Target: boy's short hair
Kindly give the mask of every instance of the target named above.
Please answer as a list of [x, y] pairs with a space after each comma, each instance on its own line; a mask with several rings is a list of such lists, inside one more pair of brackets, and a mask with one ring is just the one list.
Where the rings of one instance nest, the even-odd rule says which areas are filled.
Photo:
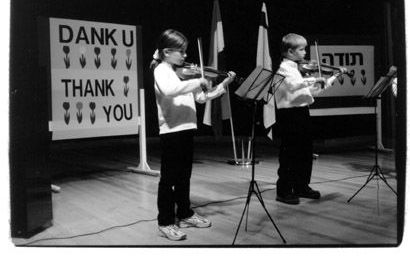
[[306, 46], [307, 45], [307, 41], [303, 36], [293, 33], [289, 33], [282, 38], [281, 49], [282, 56], [285, 56], [287, 53], [289, 49], [294, 49], [302, 45]]

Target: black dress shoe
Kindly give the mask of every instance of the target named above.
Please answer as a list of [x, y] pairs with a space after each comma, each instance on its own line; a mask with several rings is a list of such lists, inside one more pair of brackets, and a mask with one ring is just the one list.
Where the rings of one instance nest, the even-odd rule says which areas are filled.
[[315, 190], [311, 189], [313, 188], [308, 187], [307, 189], [300, 191], [296, 191], [295, 195], [302, 198], [316, 199], [320, 199], [321, 195], [319, 191]]
[[294, 194], [288, 194], [283, 196], [277, 195], [276, 197], [276, 201], [282, 202], [286, 204], [292, 204], [294, 205], [299, 204], [299, 198]]

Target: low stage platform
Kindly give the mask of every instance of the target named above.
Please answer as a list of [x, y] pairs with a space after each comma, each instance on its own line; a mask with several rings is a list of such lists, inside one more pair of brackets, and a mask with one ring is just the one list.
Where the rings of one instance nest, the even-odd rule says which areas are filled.
[[[233, 158], [231, 143], [227, 142], [218, 143], [212, 138], [204, 140], [196, 139], [193, 170], [191, 182], [191, 199], [194, 210], [212, 221], [212, 227], [201, 229], [193, 228], [183, 229], [187, 234], [187, 240], [174, 242], [158, 236], [156, 196], [159, 177], [149, 176], [131, 172], [127, 167], [139, 165], [138, 139], [128, 139], [58, 142], [51, 147], [50, 164], [53, 174], [53, 183], [61, 188], [60, 193], [53, 193], [53, 225], [28, 239], [12, 238], [15, 245], [42, 246], [183, 246], [230, 247], [245, 204], [252, 168], [228, 165], [226, 161]], [[374, 164], [374, 152], [366, 147], [354, 149], [320, 149], [318, 158], [314, 159], [311, 186], [321, 192], [322, 196], [320, 200], [301, 199], [300, 205], [288, 205], [275, 201], [278, 160], [278, 149], [269, 141], [260, 139], [256, 146], [256, 180], [262, 193], [267, 209], [287, 242], [284, 244], [255, 196], [251, 199], [246, 232], [244, 220], [234, 245], [255, 247], [316, 246], [388, 246], [397, 244], [397, 197], [381, 180], [373, 179], [350, 203], [346, 202], [365, 182]], [[393, 152], [381, 152], [379, 156], [379, 164], [389, 184], [396, 190], [396, 172]], [[160, 152], [158, 140], [151, 138], [148, 142], [148, 162], [152, 169], [160, 169]]]

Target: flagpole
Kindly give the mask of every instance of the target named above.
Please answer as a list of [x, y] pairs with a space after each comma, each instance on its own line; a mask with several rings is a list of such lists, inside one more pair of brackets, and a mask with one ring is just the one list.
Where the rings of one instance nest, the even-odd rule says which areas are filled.
[[[222, 52], [224, 48], [222, 22], [220, 13], [218, 0], [214, 0], [212, 15], [211, 32], [211, 41], [209, 55], [208, 65], [212, 66], [216, 69], [221, 68], [218, 65], [218, 55], [220, 51]], [[236, 142], [235, 138], [231, 106], [229, 89], [230, 88], [226, 87], [226, 91], [227, 91], [223, 97], [221, 97], [221, 106], [223, 100], [226, 96], [226, 106], [229, 111], [230, 128], [231, 132], [232, 142], [234, 156], [234, 160], [227, 160], [228, 163], [237, 165], [241, 163], [238, 162], [236, 147]], [[212, 122], [212, 113], [211, 109], [212, 107], [211, 102], [213, 100], [208, 100], [206, 103], [204, 113], [203, 123], [207, 125], [215, 127], [217, 125]], [[223, 113], [221, 119], [224, 120]], [[198, 42], [198, 48], [200, 48], [199, 44]], [[214, 100], [217, 101], [217, 99]]]
[[231, 134], [233, 147], [234, 157], [234, 162], [237, 163], [238, 163], [236, 148], [236, 144], [234, 130], [232, 114], [232, 112], [230, 100], [230, 96], [229, 87], [226, 88], [227, 92], [227, 99], [229, 107], [230, 114], [229, 121], [230, 119]]

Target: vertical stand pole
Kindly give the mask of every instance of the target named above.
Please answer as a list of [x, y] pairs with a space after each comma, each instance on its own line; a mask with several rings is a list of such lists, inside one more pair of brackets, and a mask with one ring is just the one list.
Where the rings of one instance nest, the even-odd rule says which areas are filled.
[[159, 176], [160, 172], [156, 170], [152, 170], [149, 166], [147, 162], [146, 143], [146, 135], [145, 114], [145, 97], [144, 90], [145, 89], [141, 88], [139, 93], [140, 97], [140, 113], [139, 132], [139, 136], [140, 158], [140, 163], [138, 167], [128, 167], [128, 170], [129, 169], [136, 173], [139, 173], [147, 175], [155, 176]]
[[377, 144], [375, 150], [384, 150], [384, 147], [382, 141], [382, 113], [381, 104], [381, 100], [379, 97], [376, 102], [377, 107], [376, 111], [377, 125]]

